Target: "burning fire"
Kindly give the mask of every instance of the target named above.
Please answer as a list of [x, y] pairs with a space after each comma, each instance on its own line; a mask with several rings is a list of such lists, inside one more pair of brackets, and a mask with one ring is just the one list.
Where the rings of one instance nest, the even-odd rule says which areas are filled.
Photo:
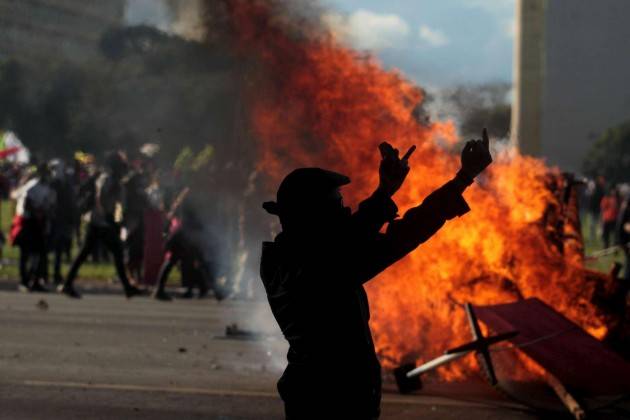
[[[225, 4], [233, 34], [234, 47], [242, 55], [255, 58], [255, 65], [245, 72], [250, 88], [246, 94], [251, 108], [251, 122], [259, 148], [259, 166], [272, 180], [274, 186], [290, 169], [301, 166], [322, 166], [348, 174], [354, 182], [343, 191], [347, 201], [354, 206], [377, 186], [379, 157], [377, 145], [386, 139], [403, 151], [415, 144], [418, 148], [411, 161], [412, 169], [404, 186], [395, 197], [401, 214], [451, 178], [458, 171], [459, 161], [456, 131], [451, 121], [422, 124], [416, 114], [423, 101], [423, 91], [404, 78], [398, 71], [385, 71], [374, 57], [356, 52], [344, 46], [314, 20], [295, 20], [275, 9], [279, 3], [271, 1], [225, 0]], [[464, 194], [473, 211], [463, 217], [450, 222], [428, 242], [367, 285], [372, 313], [371, 324], [377, 348], [385, 367], [391, 367], [405, 359], [421, 362], [471, 338], [461, 305], [465, 302], [481, 305], [502, 303], [535, 296], [546, 302], [599, 338], [606, 333], [605, 322], [590, 302], [595, 287], [586, 279], [580, 255], [567, 248], [563, 253], [549, 238], [547, 213], [562, 204], [547, 183], [555, 172], [538, 160], [511, 152], [499, 153], [487, 174]], [[466, 369], [454, 364], [441, 371], [442, 378], [457, 379], [466, 375]]]

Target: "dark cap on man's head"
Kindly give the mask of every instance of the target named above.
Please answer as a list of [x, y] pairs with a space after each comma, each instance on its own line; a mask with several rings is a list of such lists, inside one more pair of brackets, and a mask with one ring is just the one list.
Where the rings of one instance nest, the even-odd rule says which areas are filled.
[[324, 198], [332, 192], [342, 186], [350, 183], [350, 178], [344, 175], [331, 171], [319, 168], [301, 168], [293, 171], [284, 178], [277, 192], [277, 198], [276, 202], [267, 202], [263, 203], [263, 208], [271, 214], [280, 216], [283, 212], [300, 206], [300, 204], [316, 201]]

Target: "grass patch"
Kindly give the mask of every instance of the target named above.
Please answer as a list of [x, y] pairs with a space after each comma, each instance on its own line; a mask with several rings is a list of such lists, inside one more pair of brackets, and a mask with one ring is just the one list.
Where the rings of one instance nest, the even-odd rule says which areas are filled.
[[[88, 260], [81, 268], [79, 276], [86, 279], [105, 281], [109, 281], [117, 278], [113, 262], [94, 263]], [[9, 264], [3, 264], [0, 268], [0, 278], [7, 279], [17, 279], [19, 275], [17, 263], [19, 256], [19, 248], [11, 246], [7, 241], [2, 248], [3, 258], [9, 260]], [[591, 227], [594, 222], [588, 214], [582, 221], [582, 233], [584, 240], [586, 256], [603, 248], [602, 239], [598, 229], [595, 229], [597, 235], [590, 237]], [[617, 254], [609, 255], [593, 261], [587, 261], [586, 265], [588, 268], [608, 273], [614, 262], [624, 263], [624, 255], [620, 250]], [[11, 201], [0, 201], [0, 227], [7, 237], [15, 209], [15, 203]], [[178, 284], [182, 277], [178, 270], [174, 270], [169, 279], [169, 285]], [[62, 266], [62, 275], [66, 275], [69, 269], [69, 263], [65, 260]], [[73, 241], [72, 256], [77, 255], [78, 251], [76, 241]], [[52, 257], [49, 263], [52, 277]]]
[[[584, 239], [585, 254], [588, 256], [604, 247], [601, 232], [601, 228], [598, 226], [593, 226], [596, 222], [590, 215], [586, 215], [582, 221], [582, 235]], [[620, 250], [614, 254], [608, 255], [595, 260], [586, 261], [586, 266], [591, 269], [608, 273], [616, 261], [621, 264], [625, 264], [625, 260], [623, 252]], [[591, 235], [591, 231], [595, 231], [595, 236]]]
[[[2, 228], [2, 232], [7, 236], [7, 241], [2, 248], [3, 258], [9, 260], [10, 264], [4, 264], [0, 270], [0, 276], [4, 278], [15, 279], [19, 278], [19, 271], [17, 263], [19, 259], [19, 248], [11, 245], [8, 241], [8, 235], [13, 217], [15, 212], [15, 202], [10, 201], [2, 201], [0, 210], [1, 210], [0, 224]], [[96, 280], [109, 280], [117, 278], [113, 264], [105, 263], [93, 263], [88, 260], [81, 268], [80, 273], [80, 277]], [[64, 261], [62, 265], [62, 275], [66, 275], [69, 270], [70, 262]], [[76, 256], [78, 252], [76, 241], [73, 241], [72, 252], [72, 256]], [[52, 279], [52, 254], [49, 255], [49, 272]]]
[[[79, 277], [99, 281], [105, 281], [116, 280], [117, 277], [112, 258], [110, 258], [111, 262], [106, 262], [94, 263], [89, 260], [84, 263], [79, 272]], [[8, 260], [8, 264], [3, 264], [0, 268], [0, 278], [14, 280], [19, 278], [18, 259], [19, 261], [19, 249], [6, 242], [2, 248], [2, 255], [3, 259]], [[15, 203], [10, 200], [6, 201], [0, 201], [0, 226], [8, 241], [8, 236], [15, 209]], [[173, 270], [169, 279], [168, 284], [176, 284], [180, 281], [181, 276], [178, 270]], [[62, 274], [65, 278], [69, 270], [71, 262], [63, 260], [62, 267]], [[53, 254], [49, 255], [49, 275], [52, 280], [53, 268]], [[73, 241], [72, 250], [72, 257], [76, 256], [79, 251], [76, 241]]]

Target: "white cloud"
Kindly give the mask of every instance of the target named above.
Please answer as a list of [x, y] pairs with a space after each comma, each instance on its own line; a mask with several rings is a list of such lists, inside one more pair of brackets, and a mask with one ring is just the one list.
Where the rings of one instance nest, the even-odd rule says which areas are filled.
[[431, 47], [441, 47], [447, 45], [449, 41], [445, 34], [441, 31], [433, 29], [426, 25], [421, 25], [418, 32], [420, 39], [426, 44]]
[[395, 14], [379, 14], [364, 10], [358, 10], [347, 16], [343, 16], [339, 14], [328, 14], [323, 18], [335, 35], [349, 42], [355, 47], [361, 49], [381, 50], [387, 48], [393, 48], [397, 46], [406, 39], [410, 32], [409, 25], [399, 16]]

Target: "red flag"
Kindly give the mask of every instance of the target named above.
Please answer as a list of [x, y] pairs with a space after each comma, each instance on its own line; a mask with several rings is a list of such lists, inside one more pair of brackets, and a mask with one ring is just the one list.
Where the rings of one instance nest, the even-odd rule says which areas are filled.
[[10, 147], [3, 150], [0, 150], [0, 159], [3, 159], [14, 154], [15, 154], [21, 150], [21, 148], [19, 147]]

